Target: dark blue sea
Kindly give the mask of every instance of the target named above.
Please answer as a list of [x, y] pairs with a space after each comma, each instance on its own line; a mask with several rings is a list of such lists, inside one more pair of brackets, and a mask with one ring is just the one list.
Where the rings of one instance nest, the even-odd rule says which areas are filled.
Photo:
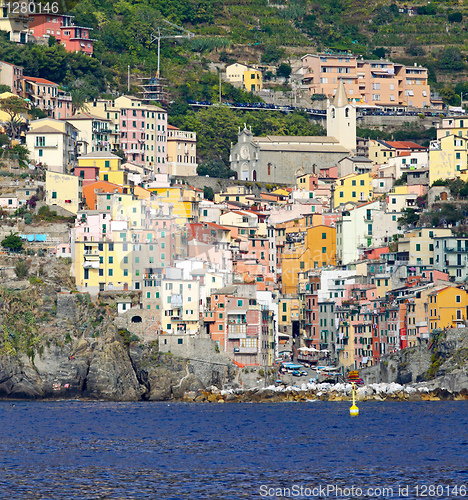
[[346, 499], [367, 498], [468, 498], [468, 402], [385, 403], [381, 402], [360, 403], [360, 417], [349, 417], [349, 403], [216, 404], [150, 403], [66, 402], [0, 402], [0, 499], [81, 499], [186, 499], [337, 498]]

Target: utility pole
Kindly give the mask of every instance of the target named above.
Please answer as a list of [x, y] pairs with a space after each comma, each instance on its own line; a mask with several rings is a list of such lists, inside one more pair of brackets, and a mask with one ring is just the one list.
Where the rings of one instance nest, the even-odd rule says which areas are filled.
[[170, 22], [164, 19], [161, 20], [168, 25], [167, 27], [159, 25], [156, 29], [152, 34], [150, 44], [157, 40], [158, 47], [157, 52], [157, 71], [156, 78], [160, 80], [160, 46], [162, 38], [163, 39], [193, 38], [195, 34], [189, 31], [184, 28]]
[[128, 65], [128, 75], [127, 90], [129, 93], [130, 89], [130, 65]]
[[219, 75], [219, 101], [220, 105], [222, 101], [222, 92], [221, 75], [221, 71], [222, 70], [218, 69]]

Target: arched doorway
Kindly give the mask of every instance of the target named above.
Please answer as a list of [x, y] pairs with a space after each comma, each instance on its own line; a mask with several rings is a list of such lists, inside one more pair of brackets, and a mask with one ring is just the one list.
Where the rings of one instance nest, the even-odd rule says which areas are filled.
[[131, 320], [132, 323], [141, 323], [142, 321], [142, 320], [141, 316], [133, 316]]
[[252, 175], [252, 180], [255, 181], [257, 180], [257, 175], [256, 170], [253, 170]]

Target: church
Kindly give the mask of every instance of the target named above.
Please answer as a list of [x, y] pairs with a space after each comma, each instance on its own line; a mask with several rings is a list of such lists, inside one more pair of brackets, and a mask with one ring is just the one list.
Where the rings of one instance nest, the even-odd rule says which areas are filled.
[[354, 153], [356, 149], [356, 109], [354, 105], [349, 104], [343, 83], [340, 81], [336, 94], [332, 102], [327, 101], [327, 136], [276, 136], [254, 137], [250, 129], [245, 126], [243, 130], [239, 130], [238, 143], [231, 147], [230, 162], [231, 169], [236, 172], [237, 179], [270, 183], [279, 183], [294, 184], [296, 172], [318, 174], [321, 169], [336, 166], [340, 160]]

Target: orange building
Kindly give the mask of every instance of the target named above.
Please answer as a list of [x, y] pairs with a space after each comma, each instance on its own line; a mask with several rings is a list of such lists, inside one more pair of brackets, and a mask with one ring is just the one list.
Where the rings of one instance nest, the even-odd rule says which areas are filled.
[[336, 94], [339, 82], [343, 81], [348, 98], [352, 101], [384, 106], [410, 106], [420, 108], [431, 105], [430, 87], [428, 83], [428, 69], [420, 66], [407, 66], [384, 60], [364, 60], [349, 54], [308, 54], [302, 57], [305, 83], [309, 85], [309, 94], [324, 94], [330, 97]]
[[336, 228], [327, 226], [322, 225], [309, 228], [303, 233], [295, 233], [294, 240], [287, 241], [285, 249], [282, 257], [282, 290], [283, 294], [292, 294], [297, 293], [299, 275], [311, 270], [320, 268], [330, 265], [336, 265]]
[[96, 192], [113, 193], [117, 192], [122, 193], [126, 193], [127, 189], [115, 184], [105, 181], [98, 181], [87, 185], [83, 187], [83, 197], [85, 201], [87, 206], [92, 210], [96, 210], [97, 199]]

